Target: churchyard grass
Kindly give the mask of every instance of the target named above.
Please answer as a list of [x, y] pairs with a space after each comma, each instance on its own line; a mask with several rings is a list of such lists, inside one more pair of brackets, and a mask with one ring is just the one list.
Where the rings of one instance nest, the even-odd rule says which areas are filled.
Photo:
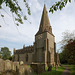
[[[52, 71], [47, 71], [48, 69], [48, 67], [45, 68], [46, 71], [38, 75], [61, 75], [63, 72], [65, 68], [62, 66], [61, 68], [61, 66], [57, 68], [57, 71], [54, 66], [52, 69]], [[36, 72], [35, 75], [37, 75]]]
[[68, 65], [68, 66], [71, 70], [69, 71], [71, 71], [71, 75], [75, 75], [75, 65]]
[[30, 69], [30, 65], [26, 65], [29, 67]]

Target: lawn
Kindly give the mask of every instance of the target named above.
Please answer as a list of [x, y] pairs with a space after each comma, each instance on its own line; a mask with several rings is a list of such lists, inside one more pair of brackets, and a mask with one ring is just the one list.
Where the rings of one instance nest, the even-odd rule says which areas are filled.
[[71, 70], [71, 75], [75, 75], [75, 65], [68, 65]]
[[[61, 75], [65, 68], [63, 67], [58, 67], [57, 71], [56, 72], [55, 67], [53, 67], [51, 72], [49, 71], [47, 71], [48, 67], [47, 69], [47, 66], [46, 68], [46, 72], [44, 72], [38, 75]], [[35, 75], [37, 75], [36, 73]]]

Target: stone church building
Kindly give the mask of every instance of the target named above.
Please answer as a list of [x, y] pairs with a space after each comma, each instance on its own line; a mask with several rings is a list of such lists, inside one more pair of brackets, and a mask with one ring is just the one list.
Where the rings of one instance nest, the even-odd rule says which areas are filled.
[[53, 35], [51, 26], [49, 20], [46, 8], [45, 4], [44, 7], [41, 20], [39, 29], [37, 33], [35, 35], [35, 41], [33, 45], [34, 46], [29, 46], [27, 47], [23, 46], [23, 49], [21, 49], [15, 50], [14, 48], [14, 61], [20, 61], [18, 62], [23, 61], [24, 63], [25, 64], [40, 63], [45, 63], [43, 64], [49, 65], [47, 64], [53, 65], [57, 64], [58, 66], [59, 62], [59, 58], [57, 58], [58, 56], [57, 52], [56, 54], [56, 49], [55, 36]]

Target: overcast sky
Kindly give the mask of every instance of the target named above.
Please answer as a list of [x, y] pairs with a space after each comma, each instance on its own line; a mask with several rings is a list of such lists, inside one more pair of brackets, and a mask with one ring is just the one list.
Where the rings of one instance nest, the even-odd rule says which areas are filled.
[[[44, 5], [44, 0], [28, 0], [29, 5], [31, 10], [31, 16], [28, 16], [28, 21], [24, 21], [24, 24], [17, 27], [15, 26], [11, 12], [10, 13], [8, 8], [5, 8], [4, 4], [3, 6], [6, 11], [6, 13], [4, 10], [0, 10], [0, 14], [1, 13], [5, 15], [4, 20], [2, 20], [4, 19], [0, 17], [0, 25], [3, 27], [0, 27], [0, 47], [8, 47], [13, 53], [13, 48], [20, 49], [18, 48], [23, 48], [24, 43], [26, 46], [33, 45], [33, 43], [35, 40], [35, 35], [39, 28], [40, 23], [43, 9]], [[75, 4], [74, 0], [72, 0], [72, 2], [67, 4], [65, 8], [63, 8], [60, 12], [59, 10], [57, 11], [52, 14], [53, 13], [49, 13], [49, 8], [50, 8], [52, 4], [54, 4], [56, 0], [46, 0], [45, 2], [49, 18], [51, 26], [52, 26], [52, 31], [55, 36], [55, 39], [56, 43], [57, 43], [62, 40], [62, 32], [64, 32], [68, 30], [72, 31], [71, 32], [75, 30]], [[19, 0], [21, 1], [19, 2], [21, 6], [23, 9], [23, 13], [25, 13], [26, 14], [25, 10], [26, 12], [26, 10], [24, 5], [22, 1], [23, 0]], [[28, 22], [29, 20], [31, 23], [31, 24]], [[9, 14], [9, 15], [7, 14], [8, 12]], [[58, 50], [58, 45], [57, 48]], [[5, 19], [5, 23], [4, 21]]]

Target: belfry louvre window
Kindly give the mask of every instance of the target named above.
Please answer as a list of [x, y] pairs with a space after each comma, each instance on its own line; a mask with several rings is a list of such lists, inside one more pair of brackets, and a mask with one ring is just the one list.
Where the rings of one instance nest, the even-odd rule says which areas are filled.
[[26, 54], [26, 62], [28, 62], [28, 54]]

